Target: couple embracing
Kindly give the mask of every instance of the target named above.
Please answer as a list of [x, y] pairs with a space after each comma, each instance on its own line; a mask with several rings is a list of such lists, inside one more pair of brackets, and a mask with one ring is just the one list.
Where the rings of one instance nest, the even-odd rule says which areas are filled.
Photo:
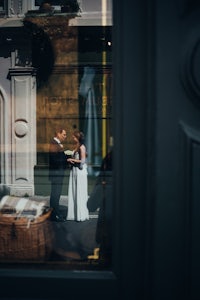
[[[87, 175], [86, 152], [86, 148], [84, 144], [84, 136], [82, 132], [77, 130], [73, 132], [72, 137], [75, 144], [75, 148], [73, 149], [71, 157], [69, 157], [66, 155], [62, 144], [66, 138], [66, 130], [62, 128], [55, 131], [55, 135], [51, 141], [49, 147], [49, 179], [51, 182], [50, 207], [53, 209], [52, 214], [52, 220], [59, 222], [65, 222], [66, 220], [84, 221], [89, 219], [89, 212], [87, 207], [88, 195], [88, 180]], [[59, 207], [59, 202], [62, 190], [63, 182], [66, 168], [70, 163], [70, 170], [68, 190], [68, 202], [67, 219], [66, 219], [60, 214]]]

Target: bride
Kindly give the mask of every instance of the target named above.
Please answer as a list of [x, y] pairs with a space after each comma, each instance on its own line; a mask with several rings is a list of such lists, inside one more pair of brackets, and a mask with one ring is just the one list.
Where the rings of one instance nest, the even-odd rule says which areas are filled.
[[75, 130], [72, 136], [75, 143], [75, 148], [72, 153], [72, 157], [67, 159], [67, 160], [71, 165], [69, 180], [68, 193], [68, 207], [67, 220], [85, 221], [89, 219], [89, 212], [87, 207], [88, 195], [88, 185], [86, 155], [87, 157], [86, 151], [86, 147], [84, 144], [84, 135], [81, 131]]

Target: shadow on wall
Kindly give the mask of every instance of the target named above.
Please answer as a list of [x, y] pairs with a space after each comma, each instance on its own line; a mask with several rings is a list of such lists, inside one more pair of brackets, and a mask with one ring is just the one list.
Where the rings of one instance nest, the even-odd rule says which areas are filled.
[[42, 88], [41, 87], [48, 79], [52, 72], [54, 66], [55, 58], [53, 49], [49, 36], [45, 33], [43, 29], [29, 21], [25, 20], [24, 21], [24, 28], [28, 31], [31, 38], [32, 50], [31, 48], [32, 54], [32, 66], [37, 69], [37, 84], [38, 88]]

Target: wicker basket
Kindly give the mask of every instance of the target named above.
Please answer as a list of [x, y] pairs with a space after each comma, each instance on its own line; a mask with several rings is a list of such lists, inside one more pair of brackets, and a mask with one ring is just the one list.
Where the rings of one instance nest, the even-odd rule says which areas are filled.
[[51, 254], [54, 235], [53, 233], [52, 224], [49, 220], [49, 218], [52, 210], [48, 210], [48, 211], [34, 220], [29, 222], [27, 218], [23, 217], [17, 218], [11, 215], [10, 216], [0, 213], [0, 261], [36, 261], [41, 261], [48, 260]]

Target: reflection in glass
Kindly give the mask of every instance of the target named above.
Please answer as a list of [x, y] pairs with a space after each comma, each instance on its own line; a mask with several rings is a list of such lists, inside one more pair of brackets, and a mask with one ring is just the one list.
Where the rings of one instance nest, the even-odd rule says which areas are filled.
[[[113, 142], [112, 119], [112, 0], [85, 0], [77, 1], [68, 0], [64, 1], [22, 1], [10, 1], [7, 6], [4, 1], [0, 1], [0, 112], [1, 116], [0, 139], [0, 224], [4, 230], [0, 230], [0, 261], [3, 266], [24, 262], [26, 266], [36, 262], [42, 268], [52, 268], [52, 262], [55, 267], [67, 269], [72, 268], [106, 268], [111, 266], [112, 250], [112, 164]], [[88, 206], [90, 218], [83, 222], [69, 221], [52, 221], [49, 201], [51, 190], [49, 178], [49, 145], [57, 128], [65, 128], [67, 135], [62, 144], [64, 150], [72, 151], [74, 147], [72, 136], [74, 130], [84, 131], [87, 151], [88, 183]], [[66, 166], [59, 203], [60, 213], [64, 220], [67, 214], [68, 192], [70, 166]], [[9, 256], [6, 246], [11, 250]]]
[[94, 174], [93, 166], [99, 166], [100, 160], [100, 156], [99, 149], [100, 151], [99, 142], [99, 134], [97, 118], [96, 105], [96, 101], [94, 89], [93, 84], [93, 80], [95, 75], [95, 71], [94, 67], [91, 67], [87, 66], [85, 67], [84, 68], [84, 72], [83, 76], [81, 80], [79, 91], [80, 95], [85, 99], [85, 121], [84, 123], [85, 141], [87, 149], [88, 156], [87, 157], [88, 168], [88, 172], [89, 176]]

